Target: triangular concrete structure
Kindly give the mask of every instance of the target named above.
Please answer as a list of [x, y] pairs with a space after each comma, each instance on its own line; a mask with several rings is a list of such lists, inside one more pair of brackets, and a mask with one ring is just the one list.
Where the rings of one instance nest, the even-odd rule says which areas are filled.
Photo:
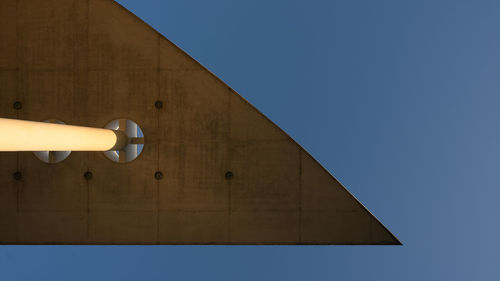
[[[0, 6], [0, 117], [34, 120], [58, 119], [70, 124], [101, 127], [116, 118], [128, 118], [138, 123], [144, 131], [145, 139], [144, 151], [135, 161], [125, 164], [113, 163], [98, 152], [74, 152], [62, 163], [50, 165], [41, 162], [31, 153], [0, 153], [0, 243], [9, 244], [399, 244], [398, 240], [334, 178], [304, 150], [280, 129], [220, 80], [165, 38], [118, 4], [110, 0], [2, 0]], [[156, 170], [163, 173], [163, 179], [155, 179]], [[162, 108], [154, 107], [157, 100], [162, 102]], [[92, 178], [83, 176], [86, 171], [92, 172]]]

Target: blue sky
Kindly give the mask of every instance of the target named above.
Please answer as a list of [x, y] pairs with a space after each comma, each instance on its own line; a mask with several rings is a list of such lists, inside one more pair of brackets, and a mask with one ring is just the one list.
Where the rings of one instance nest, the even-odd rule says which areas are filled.
[[483, 0], [360, 1], [312, 0], [305, 1], [153, 0], [119, 0], [122, 4], [183, 49], [231, 86], [294, 138], [331, 172], [405, 244], [401, 247], [387, 246], [279, 246], [275, 247], [163, 246], [95, 246], [76, 247], [0, 246], [0, 280], [354, 280], [500, 280], [500, 223], [495, 214], [499, 215], [500, 103], [500, 2]]

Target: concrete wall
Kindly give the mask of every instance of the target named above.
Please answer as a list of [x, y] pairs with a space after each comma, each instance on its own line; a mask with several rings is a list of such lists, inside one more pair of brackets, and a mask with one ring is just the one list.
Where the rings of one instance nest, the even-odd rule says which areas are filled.
[[[165, 38], [112, 0], [1, 0], [0, 8], [0, 117], [34, 120], [59, 119], [69, 124], [102, 127], [111, 120], [119, 118], [131, 119], [140, 125], [145, 135], [144, 151], [135, 161], [125, 164], [114, 163], [98, 152], [74, 152], [62, 163], [50, 165], [41, 162], [31, 153], [0, 153], [0, 243], [69, 244], [398, 244], [397, 239], [390, 233], [325, 170], [288, 136], [226, 85]], [[154, 178], [155, 171], [161, 171], [164, 176], [160, 181]], [[163, 108], [157, 109], [154, 105], [157, 100], [163, 101]], [[13, 108], [14, 101], [22, 102], [22, 109]], [[92, 179], [84, 179], [85, 171], [92, 171]], [[21, 172], [22, 178], [14, 179], [14, 172]], [[228, 170], [234, 174], [232, 178], [225, 177]]]

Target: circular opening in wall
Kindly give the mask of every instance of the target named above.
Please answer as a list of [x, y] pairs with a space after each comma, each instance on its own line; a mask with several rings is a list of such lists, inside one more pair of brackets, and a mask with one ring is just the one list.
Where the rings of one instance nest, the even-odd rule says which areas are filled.
[[[55, 164], [60, 162], [64, 160], [70, 155], [71, 151], [33, 151], [34, 155], [39, 159], [44, 162], [50, 164]], [[59, 124], [65, 124], [63, 121], [55, 119], [47, 119], [49, 120], [44, 120], [43, 122]]]
[[107, 124], [104, 128], [118, 131], [122, 131], [128, 138], [128, 143], [123, 149], [119, 150], [115, 150], [105, 151], [104, 155], [111, 160], [118, 163], [126, 163], [131, 161], [137, 158], [141, 153], [143, 149], [144, 145], [144, 135], [140, 127], [133, 121], [126, 119], [116, 119]]

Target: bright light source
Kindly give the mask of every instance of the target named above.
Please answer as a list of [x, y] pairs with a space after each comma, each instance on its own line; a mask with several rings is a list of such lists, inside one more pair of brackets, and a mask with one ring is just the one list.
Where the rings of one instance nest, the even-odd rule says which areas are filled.
[[77, 126], [38, 122], [0, 118], [0, 151], [105, 151], [113, 149], [117, 149], [116, 145], [123, 140], [119, 140], [119, 134], [112, 130], [106, 129]]

